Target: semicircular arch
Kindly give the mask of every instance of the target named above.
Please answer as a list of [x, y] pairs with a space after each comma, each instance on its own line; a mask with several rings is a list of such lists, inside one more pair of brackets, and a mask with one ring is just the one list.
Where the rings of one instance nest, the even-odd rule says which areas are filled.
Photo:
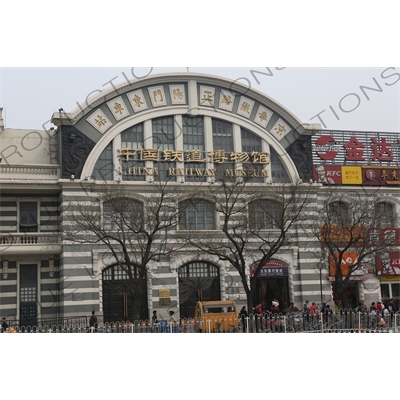
[[[111, 128], [96, 144], [89, 155], [86, 161], [82, 171], [81, 177], [92, 176], [96, 163], [105, 148], [123, 131], [141, 123], [145, 123], [146, 121], [165, 116], [184, 115], [188, 115], [188, 110], [184, 108], [171, 107], [162, 109], [150, 110], [139, 115], [134, 115], [125, 119]], [[291, 182], [295, 182], [300, 178], [295, 164], [284, 147], [279, 141], [256, 124], [241, 117], [219, 111], [217, 112], [213, 110], [202, 109], [200, 115], [219, 119], [239, 126], [244, 128], [258, 136], [266, 143], [273, 148], [280, 158], [286, 169]]]

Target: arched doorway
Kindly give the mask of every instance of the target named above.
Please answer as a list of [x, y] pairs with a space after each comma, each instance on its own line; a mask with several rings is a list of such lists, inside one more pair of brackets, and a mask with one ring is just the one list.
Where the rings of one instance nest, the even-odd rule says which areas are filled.
[[[133, 306], [132, 302], [127, 294], [128, 292], [129, 278], [127, 272], [122, 269], [120, 265], [114, 265], [105, 269], [102, 274], [103, 296], [103, 314], [105, 322], [132, 320]], [[144, 284], [144, 289], [141, 295], [141, 302], [140, 319], [146, 320], [148, 317], [147, 284]], [[145, 276], [143, 280], [147, 280]]]
[[278, 298], [280, 311], [284, 310], [285, 308], [289, 307], [289, 266], [284, 262], [276, 260], [271, 260], [263, 266], [258, 275], [256, 282], [256, 289], [253, 301], [255, 305], [261, 303], [263, 310], [271, 310], [271, 303], [274, 298]]
[[195, 313], [195, 306], [197, 301], [202, 301], [221, 300], [221, 294], [219, 268], [210, 263], [204, 262], [191, 262], [178, 269], [179, 284], [180, 314], [182, 318], [194, 317]]

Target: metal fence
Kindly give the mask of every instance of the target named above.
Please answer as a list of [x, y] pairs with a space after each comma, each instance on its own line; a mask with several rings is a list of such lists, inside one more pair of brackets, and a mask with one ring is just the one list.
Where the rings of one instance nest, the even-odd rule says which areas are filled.
[[21, 326], [15, 323], [10, 323], [6, 332], [14, 333], [337, 333], [341, 332], [362, 333], [374, 332], [387, 333], [400, 333], [400, 313], [362, 313], [351, 310], [345, 310], [336, 314], [324, 314], [318, 313], [314, 315], [300, 312], [283, 314], [252, 314], [246, 317], [242, 316], [230, 319], [214, 317], [199, 319], [190, 318], [176, 321], [161, 320], [154, 324], [149, 320], [129, 322], [131, 321], [100, 322], [94, 327], [90, 327], [81, 321], [74, 323], [66, 319], [59, 324], [43, 323], [32, 326]]

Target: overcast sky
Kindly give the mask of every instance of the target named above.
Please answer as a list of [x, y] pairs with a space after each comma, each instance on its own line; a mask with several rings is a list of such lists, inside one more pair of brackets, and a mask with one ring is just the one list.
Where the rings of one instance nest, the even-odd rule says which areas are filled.
[[130, 79], [166, 72], [186, 72], [184, 71], [207, 73], [232, 79], [251, 87], [273, 98], [293, 113], [304, 123], [321, 123], [325, 129], [381, 131], [400, 132], [400, 68], [389, 67], [371, 68], [285, 68], [281, 67], [215, 68], [178, 67], [174, 68], [142, 68], [123, 67], [119, 68], [0, 68], [0, 107], [4, 108], [3, 115], [7, 128], [42, 129], [43, 124], [48, 128], [52, 113], [62, 107], [67, 112], [73, 111], [77, 106], [77, 102], [84, 103], [87, 96], [94, 91], [110, 89], [112, 80], [114, 84], [127, 81], [124, 75]]

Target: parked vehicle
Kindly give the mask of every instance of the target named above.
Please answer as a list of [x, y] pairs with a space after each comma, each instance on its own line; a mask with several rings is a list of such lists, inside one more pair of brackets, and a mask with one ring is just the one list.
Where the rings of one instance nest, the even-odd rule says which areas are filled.
[[236, 304], [233, 300], [226, 301], [214, 301], [196, 302], [195, 317], [197, 325], [197, 331], [200, 332], [212, 333], [227, 332], [237, 332], [240, 326], [238, 317], [238, 313]]

